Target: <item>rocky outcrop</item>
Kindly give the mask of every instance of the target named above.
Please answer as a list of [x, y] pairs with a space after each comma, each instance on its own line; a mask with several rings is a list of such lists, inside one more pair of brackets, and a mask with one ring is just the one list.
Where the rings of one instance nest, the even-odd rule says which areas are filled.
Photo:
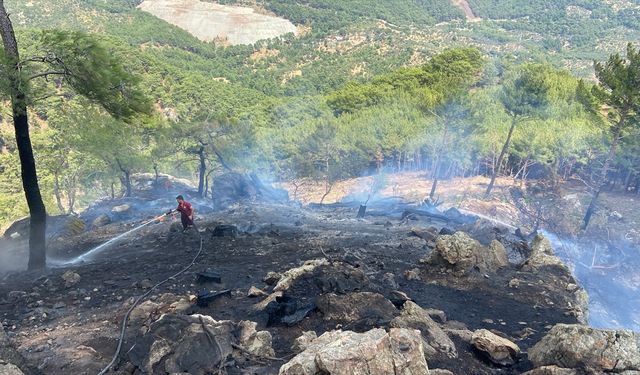
[[616, 373], [622, 373], [626, 371], [640, 371], [640, 334], [623, 330], [616, 331], [610, 330], [601, 330], [581, 325], [574, 325], [558, 324], [552, 328], [546, 336], [528, 351], [529, 358], [535, 366], [547, 366], [551, 365], [569, 369], [586, 369], [595, 373], [609, 372]]
[[443, 235], [439, 237], [436, 243], [436, 248], [427, 260], [427, 263], [433, 265], [439, 265], [451, 270], [457, 275], [462, 275], [468, 273], [474, 269], [483, 273], [494, 272], [500, 268], [508, 265], [506, 250], [499, 242], [493, 241], [490, 247], [487, 248], [483, 246], [464, 232], [457, 232], [452, 235]]
[[433, 355], [437, 352], [443, 353], [452, 358], [458, 357], [458, 355], [455, 344], [425, 310], [413, 302], [407, 301], [402, 308], [401, 315], [391, 321], [390, 326], [397, 328], [409, 328], [419, 330], [425, 342], [424, 349], [427, 356]]
[[364, 333], [357, 333], [350, 331], [332, 331], [324, 334], [311, 342], [305, 350], [280, 368], [279, 375], [358, 375], [381, 374], [408, 375], [428, 375], [429, 371], [423, 353], [421, 337], [419, 331], [404, 329], [391, 329], [389, 333], [382, 329], [376, 328]]
[[532, 271], [544, 266], [552, 266], [559, 267], [568, 271], [566, 267], [559, 257], [556, 256], [549, 240], [541, 234], [537, 234], [530, 245], [531, 253], [529, 257], [525, 262], [522, 268], [523, 271]]
[[392, 303], [383, 296], [377, 293], [363, 292], [355, 292], [344, 295], [338, 295], [330, 293], [319, 296], [316, 300], [316, 307], [323, 315], [325, 319], [342, 323], [364, 323], [370, 326], [377, 326], [382, 325], [392, 320], [399, 312]]
[[273, 290], [274, 292], [283, 291], [287, 290], [294, 282], [298, 278], [306, 274], [313, 272], [317, 267], [321, 266], [325, 266], [329, 264], [328, 260], [323, 258], [324, 259], [319, 259], [307, 261], [300, 267], [293, 268], [285, 272], [280, 278]]
[[218, 372], [221, 364], [230, 356], [239, 357], [244, 356], [244, 352], [234, 351], [234, 347], [240, 347], [254, 355], [260, 356], [273, 355], [273, 350], [271, 346], [271, 336], [269, 332], [255, 330], [255, 323], [244, 321], [237, 324], [230, 321], [217, 321], [208, 316], [200, 315], [164, 315], [151, 324], [148, 332], [136, 340], [136, 344], [129, 353], [130, 360], [137, 368], [146, 373], [180, 373], [187, 372], [193, 375], [201, 375]]
[[481, 329], [474, 332], [472, 336], [472, 343], [475, 348], [486, 355], [494, 363], [505, 366], [513, 364], [517, 356], [520, 352], [520, 348], [516, 344], [485, 329]]

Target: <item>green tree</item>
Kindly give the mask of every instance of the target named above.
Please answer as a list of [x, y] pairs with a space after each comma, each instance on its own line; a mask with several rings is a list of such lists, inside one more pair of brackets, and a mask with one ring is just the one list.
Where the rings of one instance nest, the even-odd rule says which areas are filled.
[[594, 65], [600, 88], [596, 92], [598, 97], [602, 100], [610, 125], [609, 149], [595, 187], [592, 193], [591, 201], [588, 207], [583, 220], [583, 230], [587, 228], [595, 210], [598, 198], [605, 184], [611, 164], [616, 155], [618, 144], [624, 132], [638, 126], [638, 120], [636, 116], [640, 113], [640, 52], [630, 42], [627, 47], [626, 58], [617, 54], [611, 55], [605, 63], [597, 62]]
[[544, 111], [549, 101], [549, 93], [551, 89], [549, 75], [553, 70], [549, 66], [537, 64], [529, 64], [520, 68], [510, 76], [503, 82], [502, 89], [499, 95], [499, 99], [510, 118], [510, 125], [509, 130], [496, 163], [493, 169], [490, 182], [485, 192], [486, 197], [490, 196], [495, 183], [496, 178], [502, 166], [503, 161], [509, 149], [514, 131], [519, 122], [528, 117], [537, 115]]
[[4, 47], [1, 70], [12, 105], [12, 113], [17, 145], [20, 157], [22, 182], [30, 214], [29, 258], [28, 269], [37, 269], [46, 267], [46, 209], [42, 199], [29, 131], [28, 107], [37, 99], [36, 90], [30, 90], [30, 86], [54, 76], [70, 86], [76, 92], [100, 104], [110, 113], [117, 117], [128, 118], [139, 112], [150, 112], [150, 107], [139, 90], [133, 84], [137, 80], [122, 67], [119, 59], [111, 53], [94, 39], [83, 33], [52, 31], [43, 33], [40, 40], [41, 54], [21, 58], [12, 23], [2, 0], [0, 0], [0, 34]]

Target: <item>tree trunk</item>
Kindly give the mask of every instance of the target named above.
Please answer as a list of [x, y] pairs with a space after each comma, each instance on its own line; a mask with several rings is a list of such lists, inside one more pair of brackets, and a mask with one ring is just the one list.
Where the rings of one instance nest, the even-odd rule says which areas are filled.
[[64, 206], [62, 202], [61, 192], [59, 180], [59, 176], [57, 172], [55, 172], [54, 175], [54, 193], [56, 200], [57, 206], [59, 210], [62, 214], [65, 214], [65, 210]]
[[441, 143], [440, 148], [436, 156], [433, 174], [433, 181], [430, 193], [429, 198], [433, 201], [437, 187], [440, 171], [440, 167], [442, 159], [442, 155], [445, 148], [448, 131], [446, 123], [443, 131], [443, 135]]
[[624, 181], [624, 191], [626, 194], [629, 190], [631, 184], [633, 173], [632, 169], [630, 167], [627, 172], [627, 174]]
[[29, 270], [45, 268], [46, 264], [46, 210], [40, 193], [34, 156], [30, 139], [26, 99], [25, 94], [22, 90], [19, 74], [19, 68], [17, 64], [20, 60], [17, 43], [12, 25], [2, 0], [0, 0], [0, 32], [7, 57], [14, 63], [13, 72], [10, 77], [10, 89], [13, 119], [17, 146], [21, 164], [21, 174], [23, 187], [30, 214], [29, 258], [28, 265]]
[[125, 193], [124, 192], [124, 197], [131, 197], [132, 193], [131, 178], [131, 170], [129, 169], [124, 168], [119, 159], [115, 158], [119, 168], [123, 174], [121, 178], [121, 182], [123, 186]]
[[615, 156], [618, 142], [619, 141], [626, 116], [626, 111], [622, 112], [620, 120], [617, 125], [615, 131], [608, 155], [603, 166], [597, 188], [593, 192], [591, 201], [584, 217], [582, 229], [586, 230], [588, 226], [596, 207], [598, 198], [606, 183], [606, 179], [611, 162]]
[[493, 170], [491, 180], [489, 184], [485, 193], [485, 198], [490, 196], [495, 183], [496, 178], [502, 164], [504, 158], [509, 148], [513, 132], [517, 123], [517, 116], [512, 116], [512, 122], [508, 134], [507, 138], [504, 144], [500, 154], [496, 163], [497, 165]]
[[205, 147], [201, 146], [198, 151], [199, 161], [199, 177], [198, 194], [203, 197], [206, 193], [205, 189], [206, 171], [206, 160], [205, 155], [204, 148]]

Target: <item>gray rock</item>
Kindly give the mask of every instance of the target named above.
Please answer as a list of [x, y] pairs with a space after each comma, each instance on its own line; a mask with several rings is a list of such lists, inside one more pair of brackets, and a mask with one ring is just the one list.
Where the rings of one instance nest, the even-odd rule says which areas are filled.
[[65, 287], [70, 287], [79, 283], [81, 279], [80, 275], [72, 271], [67, 271], [61, 276], [65, 283]]
[[268, 285], [275, 285], [282, 278], [282, 274], [275, 272], [271, 271], [267, 273], [267, 274], [263, 279], [264, 282]]
[[528, 271], [532, 271], [545, 266], [554, 266], [562, 268], [568, 271], [566, 266], [555, 254], [549, 240], [541, 234], [537, 234], [530, 245], [531, 249], [531, 254], [524, 264], [521, 270]]
[[131, 208], [131, 206], [127, 204], [123, 204], [123, 205], [114, 206], [111, 210], [112, 213], [123, 213], [129, 211]]
[[256, 331], [257, 323], [249, 321], [241, 321], [237, 324], [240, 330], [239, 338], [241, 346], [248, 350], [251, 353], [257, 356], [268, 357], [273, 357], [275, 353], [272, 347], [272, 335], [267, 331]]
[[106, 214], [101, 214], [94, 219], [92, 223], [92, 226], [96, 228], [104, 226], [109, 224], [112, 222], [110, 217]]
[[412, 301], [406, 301], [400, 315], [391, 321], [390, 326], [397, 328], [407, 328], [416, 329], [420, 331], [427, 345], [439, 352], [443, 353], [452, 358], [458, 357], [458, 354], [454, 343], [433, 319], [429, 315], [426, 311]]
[[573, 369], [568, 369], [555, 366], [543, 366], [526, 372], [521, 375], [578, 375], [577, 370]]
[[308, 348], [312, 342], [318, 338], [315, 331], [305, 331], [301, 336], [295, 339], [292, 348], [294, 352], [298, 353], [302, 352]]
[[251, 286], [247, 293], [247, 296], [253, 298], [266, 296], [267, 295], [265, 292], [254, 286]]
[[443, 235], [439, 237], [436, 243], [436, 247], [427, 260], [428, 264], [443, 266], [453, 270], [456, 275], [463, 275], [474, 269], [476, 269], [483, 273], [490, 272], [494, 272], [500, 268], [508, 265], [506, 251], [502, 245], [495, 240], [489, 248], [483, 247], [479, 242], [473, 239], [464, 232], [457, 232], [452, 235]]
[[542, 340], [529, 350], [529, 358], [536, 367], [554, 365], [564, 368], [584, 368], [599, 372], [612, 372], [621, 373], [625, 371], [640, 371], [640, 334], [624, 330], [599, 330], [587, 326], [577, 325], [558, 324], [552, 328]]
[[336, 331], [328, 332], [311, 342], [306, 350], [281, 367], [279, 375], [358, 375], [381, 374], [412, 375], [429, 375], [429, 370], [423, 354], [422, 341], [419, 331], [404, 329], [391, 329], [389, 333], [382, 329], [377, 328], [364, 333], [357, 333], [350, 331]]
[[24, 375], [24, 373], [15, 365], [11, 363], [5, 362], [4, 361], [0, 359], [0, 375]]
[[326, 320], [338, 321], [342, 323], [351, 323], [366, 320], [373, 324], [388, 322], [398, 315], [398, 311], [392, 303], [383, 296], [377, 293], [365, 292], [356, 292], [343, 295], [338, 295], [330, 293], [319, 296], [316, 300], [316, 307], [323, 315]]
[[516, 356], [520, 353], [520, 349], [516, 344], [485, 329], [481, 329], [474, 332], [472, 338], [472, 343], [476, 349], [486, 354], [490, 360], [499, 365], [510, 365], [514, 363]]

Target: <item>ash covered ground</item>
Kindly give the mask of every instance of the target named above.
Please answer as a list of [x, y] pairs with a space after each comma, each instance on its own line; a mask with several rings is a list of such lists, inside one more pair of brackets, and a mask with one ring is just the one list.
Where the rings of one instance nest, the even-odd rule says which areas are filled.
[[[565, 267], [552, 264], [533, 269], [521, 266], [532, 251], [525, 241], [490, 223], [476, 220], [472, 223], [407, 213], [403, 202], [371, 209], [365, 219], [356, 219], [357, 208], [337, 205], [303, 208], [293, 204], [247, 202], [233, 204], [224, 211], [199, 215], [197, 222], [204, 249], [190, 270], [160, 287], [134, 311], [115, 373], [144, 373], [140, 341], [162, 314], [178, 315], [203, 314], [219, 321], [252, 321], [272, 336], [273, 356], [242, 355], [222, 364], [220, 370], [230, 374], [277, 374], [281, 366], [301, 349], [292, 349], [296, 339], [309, 330], [319, 335], [336, 329], [363, 332], [379, 327], [386, 329], [395, 324], [409, 300], [429, 313], [446, 338], [431, 337], [428, 329], [423, 332], [426, 358], [429, 368], [447, 369], [456, 374], [519, 374], [533, 367], [525, 352], [558, 323], [576, 323], [583, 315], [579, 287]], [[9, 337], [32, 369], [43, 374], [95, 374], [108, 363], [116, 347], [120, 321], [133, 300], [154, 285], [189, 264], [199, 248], [200, 236], [194, 229], [184, 233], [171, 221], [151, 224], [96, 256], [90, 263], [50, 269], [44, 275], [24, 272], [6, 274], [0, 286], [0, 317]], [[482, 262], [459, 266], [434, 261], [436, 242], [457, 231], [466, 231], [486, 249], [494, 239], [503, 243], [510, 263], [495, 269]], [[61, 261], [70, 259], [140, 223], [136, 221], [114, 223], [51, 241], [49, 257]], [[519, 345], [521, 352], [514, 354], [511, 363], [500, 365], [472, 346], [470, 334], [484, 328]], [[310, 267], [279, 292], [275, 292], [284, 274], [310, 261]], [[196, 304], [198, 294], [229, 290], [207, 303]], [[146, 369], [158, 374], [167, 372], [161, 363]], [[197, 274], [208, 271], [217, 277], [205, 280]], [[252, 286], [257, 297], [247, 295]]]

